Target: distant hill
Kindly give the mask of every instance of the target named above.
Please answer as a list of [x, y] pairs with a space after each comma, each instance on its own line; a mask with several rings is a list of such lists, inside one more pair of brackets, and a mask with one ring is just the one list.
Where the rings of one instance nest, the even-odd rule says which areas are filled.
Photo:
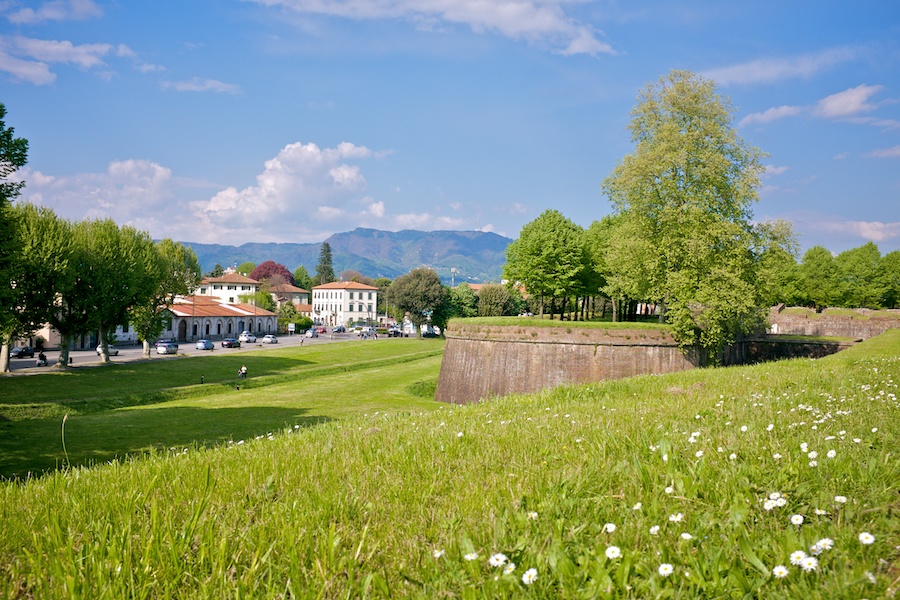
[[[417, 267], [424, 266], [434, 269], [445, 283], [466, 281], [476, 283], [499, 281], [505, 260], [506, 247], [512, 240], [494, 233], [473, 231], [437, 231], [427, 232], [408, 230], [393, 232], [361, 228], [349, 232], [334, 234], [325, 240], [331, 247], [335, 274], [348, 270], [355, 270], [371, 278], [386, 277], [393, 279]], [[319, 259], [322, 243], [248, 243], [238, 246], [182, 242], [195, 251], [204, 272], [211, 271], [217, 263], [225, 267], [233, 266], [249, 261], [258, 264], [266, 260], [272, 260], [283, 265], [292, 271], [302, 264], [312, 276]]]

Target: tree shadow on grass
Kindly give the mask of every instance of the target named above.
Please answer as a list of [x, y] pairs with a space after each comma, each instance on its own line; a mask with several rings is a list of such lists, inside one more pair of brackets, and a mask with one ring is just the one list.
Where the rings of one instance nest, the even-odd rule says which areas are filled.
[[65, 452], [63, 448], [63, 431], [61, 419], [41, 419], [0, 423], [0, 477], [13, 479], [39, 475], [62, 468], [68, 463], [72, 466], [93, 465], [142, 454], [154, 449], [161, 450], [216, 446], [232, 441], [251, 440], [258, 436], [281, 432], [287, 428], [308, 428], [330, 421], [329, 417], [308, 415], [306, 409], [263, 406], [216, 408], [176, 407], [116, 411], [68, 418], [65, 424]]

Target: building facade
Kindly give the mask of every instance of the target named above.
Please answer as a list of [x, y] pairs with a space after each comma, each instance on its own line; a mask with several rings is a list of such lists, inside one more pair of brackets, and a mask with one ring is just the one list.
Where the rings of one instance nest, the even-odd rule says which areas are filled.
[[377, 307], [377, 300], [378, 288], [353, 281], [335, 282], [312, 287], [312, 309], [311, 317], [316, 324], [331, 326], [362, 322], [374, 324], [378, 322]]

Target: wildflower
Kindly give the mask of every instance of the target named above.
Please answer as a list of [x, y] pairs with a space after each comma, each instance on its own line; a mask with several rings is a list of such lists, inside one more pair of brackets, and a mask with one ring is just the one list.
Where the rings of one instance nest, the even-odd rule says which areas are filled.
[[704, 453], [702, 450], [698, 450], [695, 454], [695, 455], [697, 458], [701, 458], [702, 457]]
[[801, 550], [798, 550], [790, 554], [790, 561], [792, 565], [799, 566], [802, 564], [803, 560], [807, 558], [807, 556], [805, 552]]
[[444, 556], [445, 552], [443, 549], [435, 549], [432, 554], [435, 559], [436, 559], [440, 558]]
[[457, 437], [461, 438], [464, 435], [463, 432], [458, 432], [457, 435]]
[[464, 559], [468, 561], [472, 561], [477, 559], [479, 555], [475, 552], [472, 552], [465, 555], [464, 554]]
[[816, 459], [818, 456], [818, 452], [814, 451], [810, 451], [808, 454], [808, 458], [811, 459]]
[[773, 459], [776, 460], [780, 460], [782, 457], [783, 456], [779, 453], [775, 453], [774, 455], [773, 453]]
[[603, 527], [603, 531], [607, 533], [613, 533], [616, 529], [616, 525], [611, 523], [606, 523]]
[[772, 501], [777, 500], [783, 496], [780, 492], [773, 492], [769, 494], [769, 499], [774, 500]]
[[672, 565], [667, 563], [664, 563], [659, 566], [658, 571], [659, 575], [663, 577], [667, 577], [673, 573], [674, 569]]
[[504, 575], [509, 575], [513, 573], [515, 569], [515, 564], [511, 562], [510, 562], [504, 567], [503, 572]]
[[531, 511], [527, 513], [527, 518], [530, 520], [536, 520], [538, 517], [538, 513], [534, 511]]
[[775, 502], [776, 506], [781, 507], [785, 506], [787, 502], [786, 498], [782, 497], [779, 497]]
[[774, 429], [775, 425], [771, 423], [766, 427], [767, 431], [771, 431]]
[[741, 426], [740, 431], [742, 432], [746, 432], [748, 429], [749, 428], [745, 425], [743, 426]]
[[784, 578], [789, 574], [789, 570], [785, 566], [780, 565], [773, 568], [772, 572], [774, 577], [779, 578]]
[[503, 566], [507, 561], [507, 557], [502, 553], [496, 553], [489, 558], [489, 562], [490, 566], [497, 567]]
[[870, 583], [874, 584], [876, 583], [876, 579], [875, 575], [871, 572], [867, 571], [864, 573], [866, 577], [870, 582]]
[[685, 532], [681, 534], [681, 538], [685, 540], [689, 540], [693, 539], [693, 536], [689, 533]]
[[815, 511], [814, 511], [817, 516], [823, 516], [828, 514], [827, 511], [820, 509], [816, 508]]
[[672, 522], [682, 522], [683, 520], [684, 515], [682, 513], [678, 513], [669, 516], [669, 521]]
[[804, 518], [802, 515], [796, 514], [792, 516], [791, 516], [790, 520], [792, 524], [799, 526], [800, 525], [804, 522]]
[[649, 533], [652, 535], [658, 535], [661, 526], [655, 525], [651, 527], [650, 526]]
[[729, 459], [732, 460], [736, 460], [737, 456], [737, 454], [736, 453], [732, 453], [729, 455]]
[[530, 568], [523, 574], [522, 578], [522, 582], [526, 585], [530, 585], [534, 583], [537, 578], [537, 570], [534, 568]]
[[770, 511], [776, 507], [776, 501], [774, 500], [767, 499], [766, 501], [765, 499], [763, 506], [766, 511]]
[[818, 462], [815, 460], [810, 460], [809, 463], [809, 467], [813, 468], [818, 466]]
[[664, 462], [668, 462], [668, 454], [666, 453], [667, 454], [663, 454], [662, 459]]
[[874, 543], [875, 539], [873, 535], [867, 532], [863, 532], [859, 534], [858, 538], [861, 544], [866, 545], [870, 545]]
[[874, 433], [876, 433], [878, 430], [877, 426], [876, 428], [872, 428], [871, 432]]
[[844, 496], [839, 495], [834, 497], [834, 502], [842, 504], [847, 502], [847, 498]]
[[666, 494], [671, 494], [674, 492], [674, 488], [671, 486], [667, 486], [664, 491], [665, 491]]
[[833, 449], [832, 449], [827, 452], [826, 456], [831, 459], [836, 457], [836, 451]]
[[616, 559], [621, 557], [621, 552], [619, 547], [615, 546], [611, 546], [606, 549], [605, 553], [607, 558], [611, 560]]
[[632, 508], [634, 510], [640, 510], [642, 507], [642, 503], [640, 502], [638, 502], [634, 504]]
[[816, 571], [818, 564], [818, 559], [812, 556], [807, 556], [801, 561], [800, 565], [804, 571], [809, 572]]
[[802, 452], [806, 453], [808, 450], [808, 445], [805, 441], [800, 444], [800, 448]]

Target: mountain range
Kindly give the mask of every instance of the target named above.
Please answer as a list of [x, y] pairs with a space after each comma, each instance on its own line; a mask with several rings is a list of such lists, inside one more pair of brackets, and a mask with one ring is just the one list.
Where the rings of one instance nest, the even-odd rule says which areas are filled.
[[[435, 270], [445, 283], [458, 283], [465, 281], [472, 283], [499, 282], [505, 260], [506, 247], [514, 240], [490, 232], [470, 231], [434, 231], [428, 232], [409, 230], [394, 232], [363, 228], [358, 228], [349, 232], [333, 234], [325, 240], [331, 247], [333, 268], [336, 275], [346, 270], [354, 270], [374, 279], [380, 277], [395, 278], [415, 268], [424, 266]], [[238, 246], [181, 242], [194, 250], [204, 273], [211, 271], [217, 264], [227, 267], [249, 262], [258, 264], [271, 259], [292, 271], [302, 264], [312, 276], [319, 261], [322, 243], [246, 243]]]

